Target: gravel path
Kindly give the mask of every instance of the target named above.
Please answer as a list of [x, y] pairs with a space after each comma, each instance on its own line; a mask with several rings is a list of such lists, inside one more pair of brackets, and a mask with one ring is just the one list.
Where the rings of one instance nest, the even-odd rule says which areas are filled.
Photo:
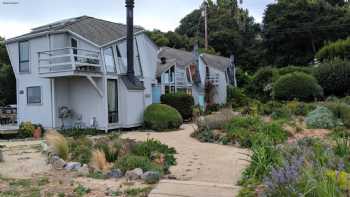
[[[247, 162], [249, 151], [245, 149], [236, 148], [231, 146], [227, 146], [215, 144], [202, 143], [190, 136], [196, 127], [191, 124], [184, 125], [180, 131], [156, 133], [154, 132], [132, 132], [122, 135], [123, 138], [129, 138], [144, 141], [148, 138], [152, 138], [157, 139], [171, 147], [174, 147], [178, 153], [176, 156], [177, 161], [177, 165], [172, 167], [170, 170], [173, 176], [174, 174], [178, 181], [187, 181], [193, 183], [199, 183], [194, 185], [200, 186], [207, 183], [212, 184], [215, 188], [228, 185], [235, 186], [240, 178], [241, 174], [248, 164]], [[186, 194], [181, 193], [182, 196], [194, 196], [199, 194]], [[173, 189], [176, 190], [175, 184]]]

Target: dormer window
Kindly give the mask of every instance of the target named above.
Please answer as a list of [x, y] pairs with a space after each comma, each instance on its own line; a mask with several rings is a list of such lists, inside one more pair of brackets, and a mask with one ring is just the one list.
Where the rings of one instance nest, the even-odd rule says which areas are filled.
[[29, 41], [22, 41], [24, 42], [19, 42], [19, 72], [24, 73], [28, 73], [30, 71], [29, 68]]

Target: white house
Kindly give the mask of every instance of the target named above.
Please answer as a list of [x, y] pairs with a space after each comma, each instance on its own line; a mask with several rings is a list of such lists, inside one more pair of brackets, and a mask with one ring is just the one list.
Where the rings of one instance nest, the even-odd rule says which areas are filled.
[[[142, 28], [134, 27], [132, 21], [128, 26], [87, 16], [83, 16], [53, 23], [32, 29], [30, 33], [14, 38], [6, 40], [6, 45], [17, 82], [17, 117], [18, 123], [28, 121], [39, 123], [48, 128], [59, 128], [62, 124], [58, 113], [63, 107], [72, 111], [72, 115], [64, 120], [65, 126], [70, 127], [76, 126], [87, 127], [94, 127], [104, 130], [135, 127], [142, 124], [142, 119], [144, 108], [152, 103], [152, 84], [156, 83], [155, 78], [157, 68], [157, 56], [158, 48], [147, 36]], [[133, 46], [134, 50], [127, 50], [128, 43]], [[135, 58], [127, 58], [128, 55]], [[128, 63], [127, 59], [132, 59]], [[134, 77], [130, 77], [130, 72]], [[129, 63], [133, 66], [128, 67]]]
[[[229, 72], [231, 63], [229, 58], [203, 53], [197, 56], [190, 52], [182, 50], [166, 47], [161, 47], [158, 53], [157, 80], [159, 89], [158, 92], [154, 90], [153, 95], [155, 102], [160, 95], [168, 93], [183, 92], [190, 94], [194, 97], [195, 104], [204, 107], [208, 104], [225, 104], [227, 95], [227, 87], [230, 83], [230, 76]], [[206, 95], [212, 97], [210, 103], [204, 100]], [[209, 86], [213, 87], [209, 90], [208, 90]]]

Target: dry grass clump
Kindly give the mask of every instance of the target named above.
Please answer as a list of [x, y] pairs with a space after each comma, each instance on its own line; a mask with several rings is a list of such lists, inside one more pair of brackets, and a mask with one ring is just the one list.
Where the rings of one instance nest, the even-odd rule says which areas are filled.
[[109, 167], [109, 165], [106, 159], [105, 153], [102, 151], [98, 149], [93, 151], [91, 161], [91, 166], [98, 170], [102, 171], [106, 171]]
[[67, 160], [69, 156], [69, 147], [68, 142], [65, 137], [61, 134], [54, 130], [50, 130], [45, 134], [45, 138], [48, 144], [58, 156], [64, 160]]
[[227, 123], [231, 121], [234, 117], [236, 115], [231, 108], [224, 108], [218, 112], [202, 117], [198, 118], [197, 120], [197, 124], [200, 130], [201, 129], [223, 129], [223, 126]]

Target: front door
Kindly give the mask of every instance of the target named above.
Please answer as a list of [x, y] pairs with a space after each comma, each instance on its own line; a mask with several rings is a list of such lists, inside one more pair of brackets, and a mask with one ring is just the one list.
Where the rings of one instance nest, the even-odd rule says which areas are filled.
[[118, 123], [118, 93], [117, 80], [113, 79], [108, 79], [107, 84], [108, 103], [108, 114], [109, 124]]

